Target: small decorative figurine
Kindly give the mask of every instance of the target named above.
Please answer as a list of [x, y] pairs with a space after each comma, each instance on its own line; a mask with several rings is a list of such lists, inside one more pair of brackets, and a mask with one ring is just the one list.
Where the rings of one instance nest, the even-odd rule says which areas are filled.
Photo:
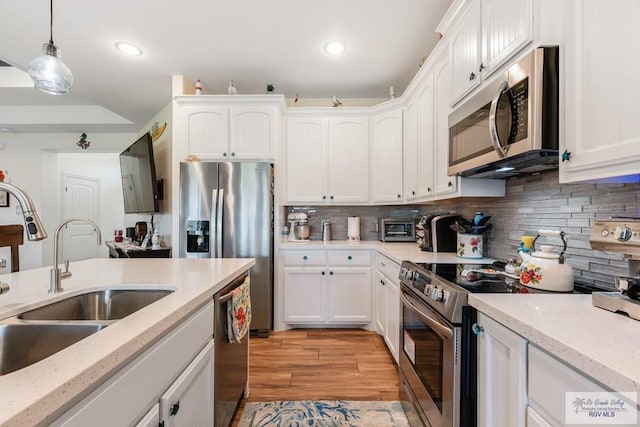
[[294, 105], [298, 105], [297, 104], [299, 100], [299, 97], [297, 92], [294, 99]]
[[202, 87], [200, 79], [198, 79], [195, 84], [195, 95], [202, 95]]
[[86, 140], [87, 136], [86, 133], [82, 133], [81, 135], [81, 139], [75, 144], [78, 146], [82, 149], [85, 150], [90, 146], [91, 142]]
[[332, 97], [333, 107], [337, 107], [343, 104], [342, 103], [342, 102], [338, 100], [334, 94]]
[[267, 84], [266, 88], [266, 92], [269, 93], [273, 93], [275, 88], [273, 84], [269, 83], [270, 84]]
[[229, 95], [233, 95], [237, 94], [237, 89], [235, 88], [233, 80], [231, 80], [227, 89]]
[[389, 91], [389, 99], [394, 99], [395, 97], [395, 91], [393, 86], [390, 86]]

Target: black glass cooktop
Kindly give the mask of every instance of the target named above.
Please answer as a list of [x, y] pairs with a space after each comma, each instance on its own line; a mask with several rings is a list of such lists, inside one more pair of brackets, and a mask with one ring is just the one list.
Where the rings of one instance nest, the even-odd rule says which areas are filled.
[[518, 276], [511, 277], [504, 274], [504, 263], [499, 262], [494, 264], [449, 264], [427, 263], [417, 263], [417, 265], [435, 273], [440, 277], [463, 288], [471, 293], [549, 293], [551, 292], [536, 289], [521, 285]]

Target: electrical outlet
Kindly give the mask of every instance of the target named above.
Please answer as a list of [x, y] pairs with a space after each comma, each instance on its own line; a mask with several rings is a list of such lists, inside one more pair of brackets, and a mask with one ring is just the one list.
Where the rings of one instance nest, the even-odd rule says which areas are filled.
[[4, 269], [7, 268], [7, 259], [5, 258], [0, 258], [0, 269]]

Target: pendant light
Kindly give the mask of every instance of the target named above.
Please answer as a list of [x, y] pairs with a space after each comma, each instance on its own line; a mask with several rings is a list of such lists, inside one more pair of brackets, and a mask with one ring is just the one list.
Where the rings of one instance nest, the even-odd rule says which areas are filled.
[[53, 0], [50, 0], [50, 41], [42, 45], [42, 55], [32, 61], [29, 66], [28, 72], [36, 88], [47, 93], [57, 95], [69, 93], [69, 89], [73, 83], [73, 77], [70, 71], [60, 58], [60, 52], [57, 46], [54, 45], [52, 33], [53, 21]]

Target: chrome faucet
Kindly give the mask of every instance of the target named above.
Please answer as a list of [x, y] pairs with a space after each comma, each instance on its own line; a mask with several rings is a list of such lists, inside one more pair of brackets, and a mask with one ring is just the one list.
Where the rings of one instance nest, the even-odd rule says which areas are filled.
[[84, 222], [92, 226], [96, 232], [97, 240], [97, 244], [101, 245], [101, 232], [99, 226], [92, 220], [85, 218], [76, 218], [70, 218], [62, 222], [55, 231], [53, 268], [51, 269], [50, 280], [50, 288], [49, 293], [55, 293], [63, 291], [61, 284], [61, 280], [72, 276], [69, 270], [69, 259], [65, 260], [65, 272], [61, 271], [58, 265], [59, 256], [58, 249], [61, 231], [69, 223], [77, 221], [80, 222]]
[[23, 214], [28, 240], [33, 241], [38, 241], [47, 237], [47, 234], [43, 225], [36, 211], [33, 203], [30, 197], [20, 188], [14, 185], [4, 182], [0, 182], [0, 191], [4, 191], [14, 196], [20, 205]]

